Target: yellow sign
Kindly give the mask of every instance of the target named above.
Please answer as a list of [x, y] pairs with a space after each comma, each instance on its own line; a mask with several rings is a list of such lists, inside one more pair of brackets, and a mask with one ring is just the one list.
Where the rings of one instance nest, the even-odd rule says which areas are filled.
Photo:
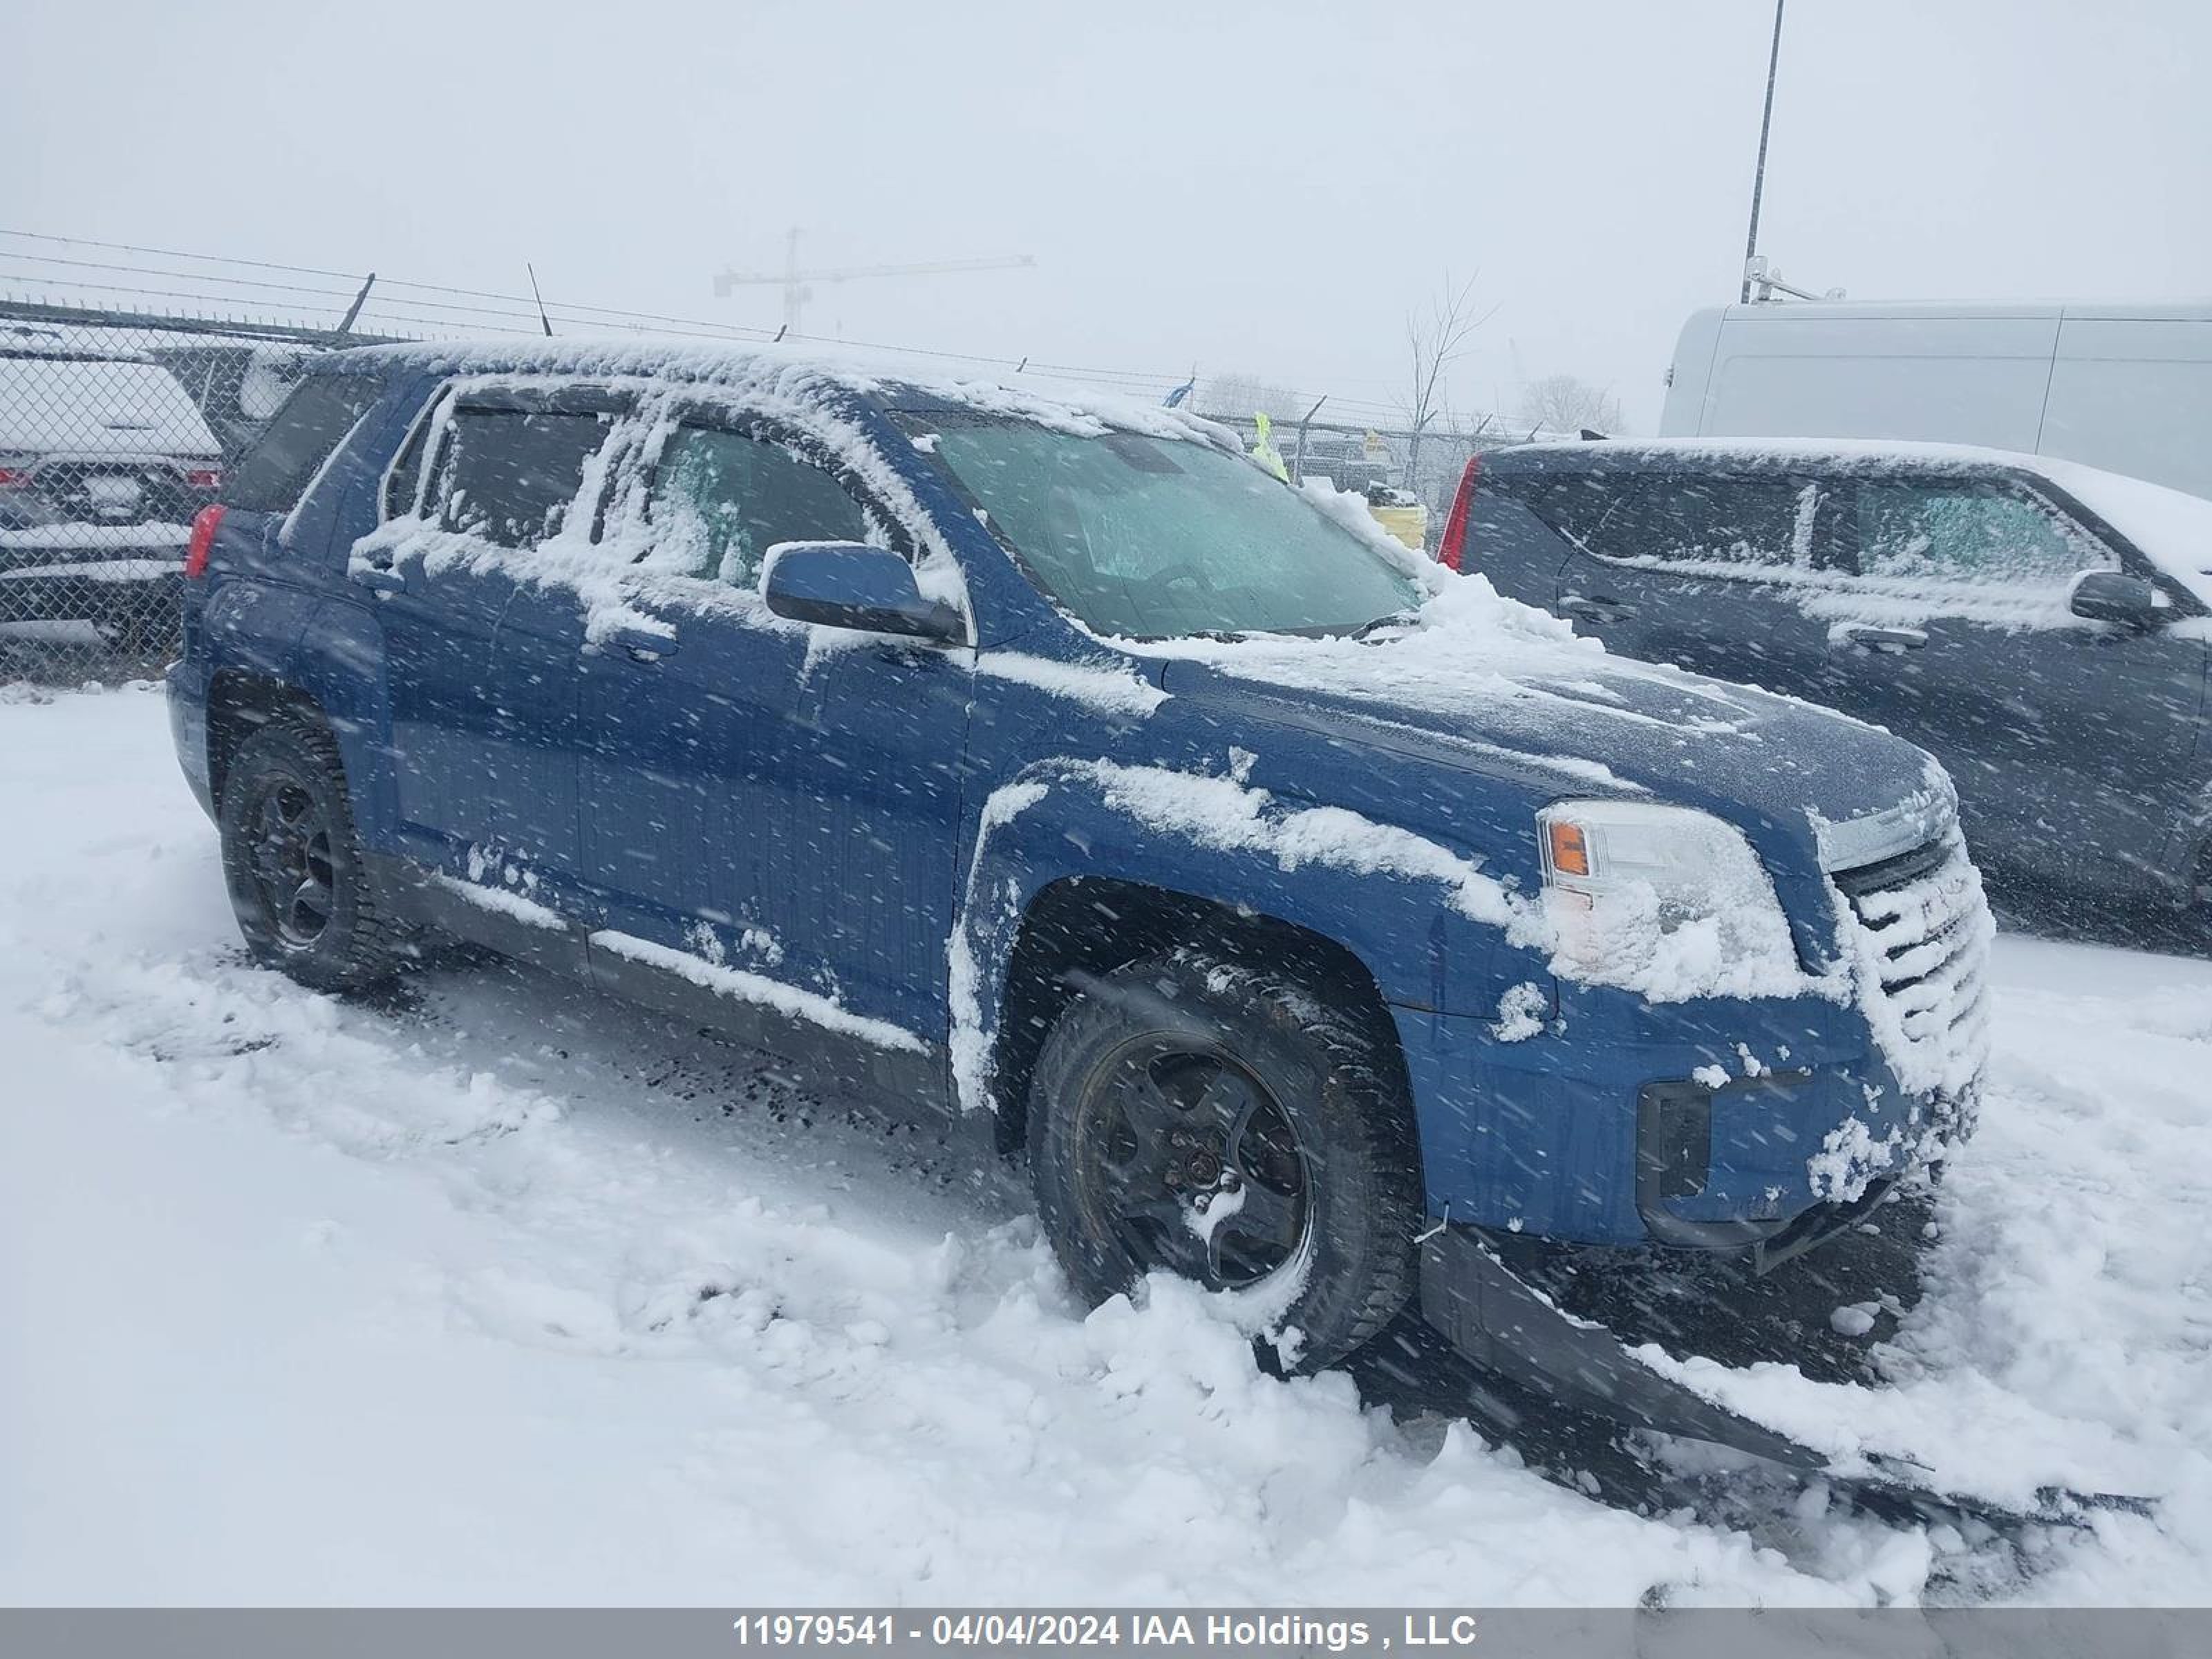
[[1417, 504], [1405, 507], [1370, 507], [1370, 513], [1386, 532], [1413, 551], [1425, 552], [1427, 512], [1424, 506]]

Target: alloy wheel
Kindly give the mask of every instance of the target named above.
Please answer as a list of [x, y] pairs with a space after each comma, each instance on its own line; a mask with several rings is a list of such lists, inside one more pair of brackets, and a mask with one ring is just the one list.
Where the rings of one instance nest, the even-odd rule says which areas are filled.
[[1148, 1038], [1126, 1049], [1097, 1076], [1083, 1104], [1079, 1140], [1079, 1178], [1089, 1207], [1140, 1270], [1165, 1269], [1215, 1289], [1244, 1289], [1282, 1268], [1301, 1255], [1310, 1224], [1311, 1170], [1283, 1109], [1259, 1079], [1234, 1059], [1187, 1038]]
[[309, 791], [289, 778], [271, 778], [261, 792], [247, 817], [248, 867], [269, 923], [283, 944], [298, 950], [312, 947], [328, 928], [335, 901], [331, 830], [325, 815]]

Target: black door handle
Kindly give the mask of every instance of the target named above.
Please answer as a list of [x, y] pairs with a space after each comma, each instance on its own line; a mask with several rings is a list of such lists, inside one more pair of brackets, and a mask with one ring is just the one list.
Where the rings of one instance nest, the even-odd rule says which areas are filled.
[[676, 653], [679, 645], [675, 636], [635, 628], [621, 628], [613, 631], [607, 642], [628, 653], [632, 659], [642, 663], [653, 663]]
[[1841, 641], [1874, 652], [1887, 654], [1921, 649], [1926, 645], [1928, 637], [1924, 631], [1910, 628], [1896, 629], [1847, 623], [1837, 631]]
[[1557, 609], [1561, 615], [1583, 620], [1603, 622], [1635, 614], [1635, 607], [1603, 595], [1568, 594], [1559, 599]]

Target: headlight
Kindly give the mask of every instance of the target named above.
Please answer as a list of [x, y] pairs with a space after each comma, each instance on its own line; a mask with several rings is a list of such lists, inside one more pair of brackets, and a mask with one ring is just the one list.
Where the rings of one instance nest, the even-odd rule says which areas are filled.
[[1770, 877], [1741, 830], [1710, 814], [1686, 808], [1626, 801], [1593, 800], [1557, 803], [1539, 814], [1547, 908], [1555, 935], [1554, 969], [1568, 978], [1632, 988], [1656, 1002], [1702, 996], [1793, 994], [1805, 988], [1793, 940]]

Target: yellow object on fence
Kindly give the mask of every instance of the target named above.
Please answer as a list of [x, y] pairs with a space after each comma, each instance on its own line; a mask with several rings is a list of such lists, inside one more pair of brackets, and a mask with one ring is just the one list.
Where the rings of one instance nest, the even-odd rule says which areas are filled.
[[1427, 510], [1425, 506], [1417, 503], [1410, 506], [1370, 506], [1369, 510], [1384, 531], [1409, 549], [1417, 552], [1425, 551]]
[[1272, 420], [1264, 411], [1255, 415], [1255, 442], [1251, 453], [1279, 478], [1286, 483], [1290, 481], [1290, 470], [1272, 442]]

